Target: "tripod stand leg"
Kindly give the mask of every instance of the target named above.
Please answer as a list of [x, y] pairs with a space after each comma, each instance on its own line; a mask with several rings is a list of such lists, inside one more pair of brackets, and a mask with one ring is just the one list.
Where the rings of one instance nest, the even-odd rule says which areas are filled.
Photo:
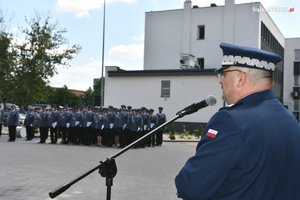
[[113, 184], [113, 178], [106, 178], [107, 193], [106, 200], [111, 200], [111, 187]]

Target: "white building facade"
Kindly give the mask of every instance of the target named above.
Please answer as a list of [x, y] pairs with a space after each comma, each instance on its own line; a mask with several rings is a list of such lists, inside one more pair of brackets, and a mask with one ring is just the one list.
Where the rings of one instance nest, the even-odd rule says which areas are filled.
[[242, 4], [235, 4], [233, 0], [225, 0], [225, 6], [210, 5], [212, 7], [201, 7], [193, 6], [191, 0], [185, 0], [183, 9], [151, 12], [146, 12], [145, 18], [144, 71], [125, 71], [115, 67], [107, 67], [106, 72], [105, 85], [104, 104], [118, 107], [122, 104], [130, 105], [136, 108], [144, 107], [156, 109], [161, 105], [168, 118], [174, 117], [177, 111], [193, 103], [204, 99], [209, 95], [215, 95], [217, 99], [217, 106], [205, 108], [197, 113], [184, 117], [178, 121], [185, 122], [195, 122], [206, 123], [217, 110], [224, 105], [222, 98], [222, 92], [213, 70], [219, 67], [222, 56], [222, 52], [218, 45], [222, 42], [226, 42], [269, 50], [279, 54], [285, 59], [278, 65], [274, 75], [274, 89], [278, 98], [287, 105], [290, 110], [299, 115], [299, 98], [297, 105], [295, 96], [299, 79], [293, 73], [294, 61], [300, 61], [300, 57], [290, 56], [290, 52], [297, 52], [300, 47], [300, 39], [294, 39], [286, 40], [272, 20], [266, 12], [260, 12], [264, 9], [259, 2]]
[[286, 105], [289, 110], [293, 111], [294, 115], [299, 119], [300, 95], [300, 38], [290, 38], [286, 39], [285, 57], [284, 64], [285, 68], [284, 73], [284, 87], [283, 91], [284, 91], [283, 95], [284, 102], [283, 100], [284, 105]]
[[123, 71], [116, 67], [107, 67], [107, 72], [105, 80], [105, 105], [110, 105], [118, 107], [123, 104], [132, 106], [134, 108], [142, 108], [140, 107], [153, 108], [157, 113], [159, 105], [164, 108], [163, 112], [165, 113], [168, 119], [175, 117], [177, 112], [191, 104], [207, 98], [210, 95], [214, 95], [217, 99], [217, 104], [203, 109], [203, 110], [178, 120], [184, 122], [199, 122], [206, 123], [211, 116], [221, 107], [223, 106], [223, 101], [221, 100], [222, 92], [216, 76], [212, 70], [200, 71], [187, 70], [183, 72], [180, 70], [156, 70], [134, 71]]

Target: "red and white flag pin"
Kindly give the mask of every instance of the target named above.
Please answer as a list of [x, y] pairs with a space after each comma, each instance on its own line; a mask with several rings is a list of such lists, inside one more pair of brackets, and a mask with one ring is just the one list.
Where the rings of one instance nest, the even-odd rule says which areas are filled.
[[206, 136], [213, 138], [217, 138], [216, 137], [218, 133], [219, 132], [213, 129], [209, 129], [206, 134]]

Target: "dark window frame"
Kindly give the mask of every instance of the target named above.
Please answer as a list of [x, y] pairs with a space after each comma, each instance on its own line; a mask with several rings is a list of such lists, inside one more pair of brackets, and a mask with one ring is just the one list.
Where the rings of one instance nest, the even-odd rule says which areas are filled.
[[197, 30], [197, 40], [204, 40], [205, 38], [205, 25], [198, 25]]
[[170, 97], [171, 85], [171, 81], [169, 80], [161, 80], [161, 97], [164, 98], [168, 98]]
[[204, 69], [205, 60], [202, 56], [201, 58], [197, 58], [197, 64], [199, 69]]

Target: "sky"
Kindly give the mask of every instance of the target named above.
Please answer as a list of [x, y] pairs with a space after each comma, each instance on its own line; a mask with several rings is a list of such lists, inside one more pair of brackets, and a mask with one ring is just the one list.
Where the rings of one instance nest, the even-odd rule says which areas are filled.
[[[86, 90], [90, 87], [93, 88], [93, 79], [101, 77], [102, 66], [103, 30], [103, 10], [104, 0], [4, 0], [0, 0], [0, 9], [4, 15], [10, 31], [16, 34], [16, 37], [23, 38], [19, 32], [19, 27], [28, 27], [25, 21], [25, 17], [30, 18], [37, 16], [51, 16], [52, 23], [57, 23], [57, 27], [68, 30], [63, 36], [67, 39], [70, 46], [78, 43], [82, 48], [79, 54], [75, 56], [73, 60], [68, 61], [69, 67], [57, 66], [58, 73], [50, 79], [50, 85], [54, 87], [62, 87], [66, 85], [69, 89]], [[118, 66], [125, 70], [143, 70], [143, 65], [145, 12], [156, 11], [179, 9], [183, 9], [183, 4], [184, 0], [106, 0], [105, 25], [104, 58], [104, 66]], [[300, 37], [300, 0], [262, 0], [260, 1], [280, 30], [285, 38]], [[219, 5], [224, 5], [225, 0], [192, 0], [192, 4], [201, 7], [208, 6], [212, 3]], [[254, 2], [250, 0], [235, 0], [235, 3], [241, 3]]]

